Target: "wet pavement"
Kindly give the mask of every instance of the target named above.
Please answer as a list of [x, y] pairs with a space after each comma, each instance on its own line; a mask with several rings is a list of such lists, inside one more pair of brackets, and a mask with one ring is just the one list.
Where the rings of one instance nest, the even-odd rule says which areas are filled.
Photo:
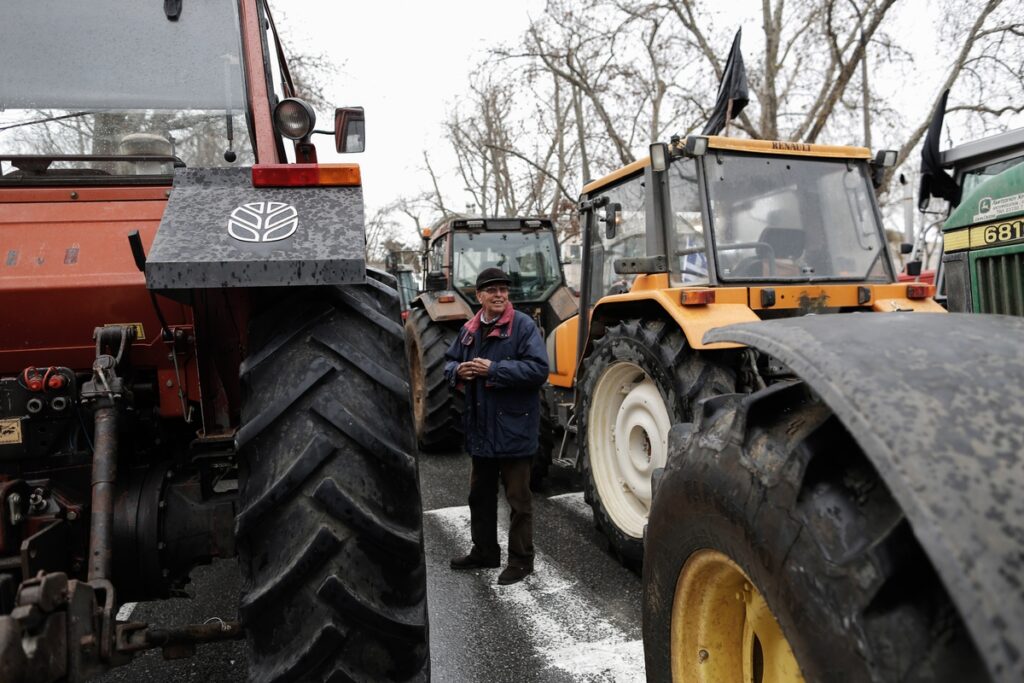
[[[590, 510], [575, 484], [564, 477], [551, 478], [534, 498], [536, 572], [518, 585], [496, 586], [498, 569], [453, 572], [448, 567], [449, 559], [469, 549], [468, 481], [470, 460], [462, 455], [423, 455], [421, 463], [430, 622], [432, 681], [458, 683], [644, 681], [640, 612], [640, 577], [619, 565], [605, 549], [604, 539], [593, 526]], [[247, 674], [245, 642], [201, 646], [196, 657], [165, 663], [158, 652], [151, 652], [97, 680], [108, 682], [244, 682]], [[197, 623], [213, 618], [233, 619], [237, 606], [238, 580], [233, 560], [197, 569], [193, 585], [195, 599], [138, 604], [130, 619], [163, 624]], [[499, 515], [507, 530], [508, 509], [502, 500]]]

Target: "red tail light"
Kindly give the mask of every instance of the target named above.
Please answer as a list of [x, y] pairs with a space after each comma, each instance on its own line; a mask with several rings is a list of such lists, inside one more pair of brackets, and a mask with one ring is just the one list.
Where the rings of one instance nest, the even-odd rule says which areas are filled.
[[694, 289], [692, 290], [682, 290], [680, 297], [680, 303], [685, 306], [714, 304], [716, 299], [715, 290], [711, 289]]
[[252, 167], [252, 181], [254, 187], [297, 187], [320, 186], [361, 186], [361, 176], [360, 167], [356, 164], [263, 164]]
[[911, 284], [907, 286], [906, 295], [908, 299], [924, 299], [933, 295], [935, 289], [934, 285], [922, 284]]

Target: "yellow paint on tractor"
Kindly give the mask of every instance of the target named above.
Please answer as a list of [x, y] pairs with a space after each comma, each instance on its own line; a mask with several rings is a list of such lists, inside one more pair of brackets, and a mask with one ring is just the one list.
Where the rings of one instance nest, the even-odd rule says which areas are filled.
[[1015, 220], [999, 221], [953, 231], [946, 232], [943, 237], [943, 249], [947, 253], [969, 249], [975, 249], [993, 246], [1000, 246], [1024, 240], [1024, 220], [1017, 219]]
[[829, 145], [782, 141], [760, 140], [755, 140], [715, 136], [709, 136], [708, 141], [708, 149], [724, 149], [756, 153], [765, 153], [773, 155], [793, 155], [825, 158], [862, 159], [871, 159], [871, 151], [865, 147]]
[[584, 186], [582, 193], [585, 195], [594, 190], [624, 177], [631, 175], [635, 172], [650, 165], [650, 157], [644, 157], [609, 174]]
[[[707, 286], [671, 288], [666, 273], [637, 276], [630, 292], [603, 297], [595, 306], [592, 314], [595, 320], [617, 320], [629, 316], [614, 312], [624, 305], [633, 310], [638, 302], [653, 301], [679, 325], [691, 347], [700, 350], [739, 348], [739, 344], [725, 343], [704, 344], [703, 337], [710, 330], [727, 325], [761, 321], [760, 312], [778, 310], [802, 310], [809, 313], [839, 308], [888, 313], [895, 312], [946, 312], [933, 298], [919, 299], [907, 298], [907, 283], [879, 284], [861, 284], [781, 285], [746, 287], [714, 287], [715, 303], [703, 305], [682, 305], [681, 294], [688, 289], [707, 289]], [[565, 388], [573, 387], [577, 351], [579, 318], [575, 316], [557, 327], [548, 342], [553, 362], [549, 380], [552, 385]], [[762, 291], [773, 290], [775, 303], [770, 306], [762, 304]]]
[[579, 324], [579, 316], [575, 315], [562, 323], [550, 334], [548, 340], [550, 373], [548, 379], [549, 383], [555, 386], [566, 388], [572, 388], [575, 374], [576, 353]]

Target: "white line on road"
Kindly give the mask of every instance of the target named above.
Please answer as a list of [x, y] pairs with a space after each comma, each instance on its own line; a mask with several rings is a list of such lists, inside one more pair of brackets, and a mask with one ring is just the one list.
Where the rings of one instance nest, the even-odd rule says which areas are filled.
[[588, 518], [592, 517], [592, 510], [589, 504], [585, 501], [583, 492], [572, 492], [549, 497], [547, 500], [579, 516], [584, 516]]
[[[594, 607], [572, 579], [567, 577], [538, 550], [535, 557], [535, 573], [520, 583], [509, 586], [489, 585], [497, 598], [510, 607], [510, 613], [524, 623], [536, 650], [551, 666], [571, 675], [575, 680], [593, 682], [628, 682], [644, 680], [642, 640], [630, 640], [625, 632], [602, 616], [600, 610]], [[451, 547], [469, 547], [471, 543], [468, 506], [432, 510], [424, 514], [438, 522], [451, 541]], [[494, 581], [488, 572], [486, 581]], [[508, 534], [505, 527], [499, 534]]]
[[134, 602], [128, 602], [121, 605], [116, 614], [116, 621], [127, 622], [131, 616], [138, 603]]

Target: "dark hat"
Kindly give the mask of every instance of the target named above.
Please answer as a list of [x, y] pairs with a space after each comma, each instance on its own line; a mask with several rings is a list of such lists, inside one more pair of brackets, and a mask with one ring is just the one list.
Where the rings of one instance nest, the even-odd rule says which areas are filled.
[[503, 283], [507, 285], [512, 284], [509, 277], [502, 269], [495, 267], [489, 267], [481, 271], [478, 276], [476, 282], [476, 288], [480, 289], [493, 284]]

